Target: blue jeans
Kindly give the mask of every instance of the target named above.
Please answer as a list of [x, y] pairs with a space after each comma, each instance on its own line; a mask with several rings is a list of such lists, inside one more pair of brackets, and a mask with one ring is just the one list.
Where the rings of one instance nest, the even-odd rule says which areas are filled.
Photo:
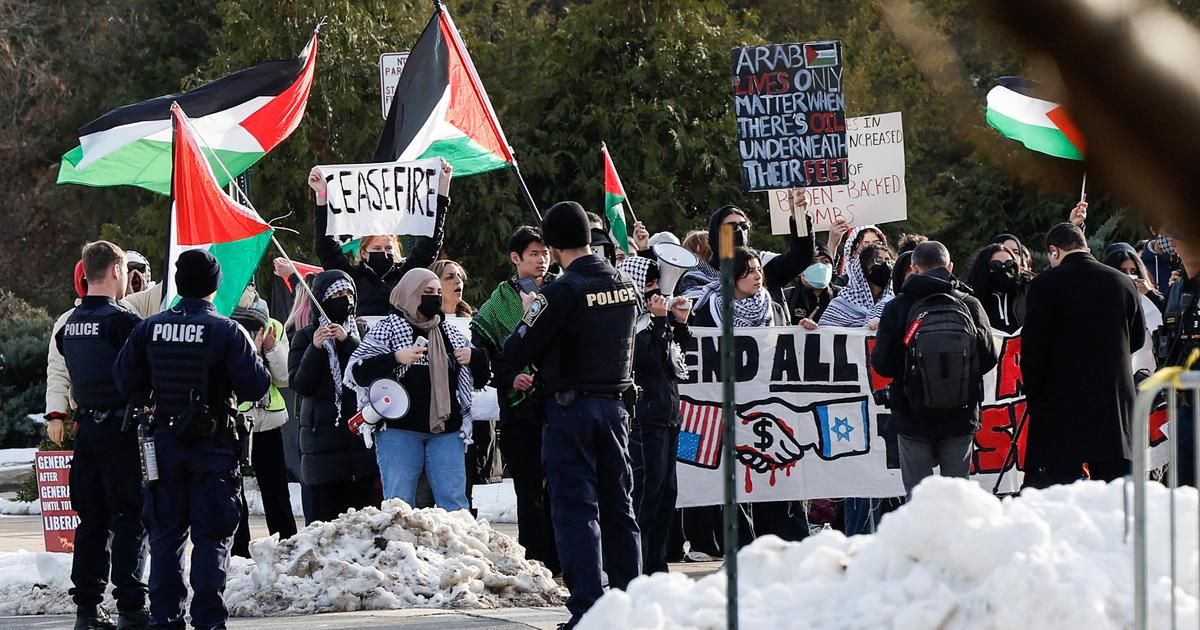
[[466, 493], [465, 445], [458, 431], [436, 434], [409, 431], [393, 428], [388, 428], [375, 433], [375, 449], [382, 480], [384, 499], [400, 498], [410, 505], [415, 505], [417, 484], [422, 471], [426, 473], [433, 492], [436, 506], [451, 511], [469, 508]]

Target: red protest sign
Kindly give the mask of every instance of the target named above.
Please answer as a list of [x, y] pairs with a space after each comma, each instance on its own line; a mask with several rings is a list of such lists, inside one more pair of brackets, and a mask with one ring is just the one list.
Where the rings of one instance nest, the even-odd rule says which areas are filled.
[[70, 472], [70, 463], [73, 457], [73, 451], [46, 451], [37, 453], [35, 461], [37, 482], [40, 501], [45, 547], [47, 552], [73, 553], [75, 532], [79, 519], [71, 504], [69, 480]]

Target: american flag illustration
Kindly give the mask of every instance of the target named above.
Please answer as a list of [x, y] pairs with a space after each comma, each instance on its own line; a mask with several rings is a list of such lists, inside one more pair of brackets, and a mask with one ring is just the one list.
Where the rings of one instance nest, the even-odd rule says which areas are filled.
[[705, 468], [715, 469], [719, 467], [721, 455], [723, 426], [721, 409], [718, 405], [698, 404], [683, 400], [680, 405], [682, 421], [677, 452], [677, 459], [682, 462]]

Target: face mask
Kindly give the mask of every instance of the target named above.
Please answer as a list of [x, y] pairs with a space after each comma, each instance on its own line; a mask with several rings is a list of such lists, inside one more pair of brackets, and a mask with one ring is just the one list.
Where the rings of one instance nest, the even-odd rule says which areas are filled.
[[746, 231], [739, 229], [735, 229], [733, 235], [734, 247], [742, 247], [746, 245]]
[[388, 252], [369, 252], [366, 263], [377, 275], [382, 276], [392, 269], [394, 265], [394, 260], [392, 254]]
[[1170, 237], [1160, 234], [1155, 240], [1158, 250], [1164, 254], [1172, 256], [1177, 256], [1173, 243], [1173, 241]]
[[891, 281], [892, 271], [892, 264], [888, 261], [887, 263], [877, 264], [872, 267], [866, 277], [869, 282], [880, 287], [887, 287]]
[[996, 269], [989, 270], [989, 278], [993, 291], [1005, 292], [1012, 287], [1015, 280], [1015, 269], [1008, 269], [1004, 268]]
[[331, 322], [341, 324], [351, 319], [353, 314], [354, 304], [350, 296], [340, 296], [326, 301], [321, 305]]
[[431, 319], [441, 314], [442, 304], [442, 299], [440, 295], [434, 294], [422, 294], [420, 303], [417, 309], [420, 313]]
[[805, 269], [802, 273], [802, 280], [809, 286], [815, 289], [821, 290], [827, 288], [831, 281], [833, 272], [832, 265], [821, 263], [814, 263]]

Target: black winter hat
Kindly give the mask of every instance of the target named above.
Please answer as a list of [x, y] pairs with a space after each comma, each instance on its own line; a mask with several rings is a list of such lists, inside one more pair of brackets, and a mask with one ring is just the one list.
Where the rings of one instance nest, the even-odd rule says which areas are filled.
[[178, 293], [181, 297], [196, 298], [203, 298], [215, 293], [221, 281], [222, 274], [219, 262], [212, 254], [205, 250], [194, 249], [183, 252], [177, 260], [175, 277]]
[[586, 247], [591, 243], [591, 227], [586, 212], [579, 203], [572, 201], [558, 202], [548, 210], [542, 221], [541, 228], [543, 240], [546, 245], [559, 249], [572, 249]]

